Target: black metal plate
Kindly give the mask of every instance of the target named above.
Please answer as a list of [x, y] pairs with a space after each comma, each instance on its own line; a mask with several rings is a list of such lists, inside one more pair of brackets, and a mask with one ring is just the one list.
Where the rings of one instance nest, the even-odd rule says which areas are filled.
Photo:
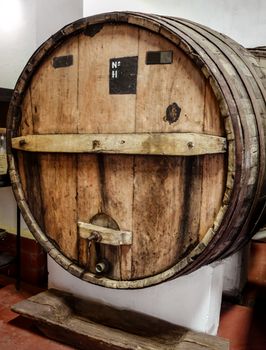
[[146, 54], [146, 63], [147, 65], [160, 64], [171, 64], [173, 61], [173, 51], [148, 51]]
[[64, 56], [54, 57], [53, 59], [53, 63], [52, 63], [54, 68], [56, 68], [67, 67], [73, 65], [73, 55], [66, 55], [68, 56]]
[[136, 94], [137, 81], [138, 61], [138, 56], [129, 57], [115, 58], [110, 59], [109, 74], [109, 94]]
[[89, 25], [85, 28], [84, 33], [84, 35], [92, 37], [96, 35], [99, 31], [100, 32], [103, 27], [103, 24], [102, 23], [98, 23], [100, 24]]

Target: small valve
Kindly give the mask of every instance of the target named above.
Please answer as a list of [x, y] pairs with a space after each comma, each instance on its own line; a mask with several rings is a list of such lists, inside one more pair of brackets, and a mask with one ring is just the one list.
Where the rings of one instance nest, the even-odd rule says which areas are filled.
[[99, 274], [104, 274], [108, 272], [110, 268], [110, 263], [105, 259], [102, 260], [97, 263], [95, 268], [96, 274], [101, 275]]

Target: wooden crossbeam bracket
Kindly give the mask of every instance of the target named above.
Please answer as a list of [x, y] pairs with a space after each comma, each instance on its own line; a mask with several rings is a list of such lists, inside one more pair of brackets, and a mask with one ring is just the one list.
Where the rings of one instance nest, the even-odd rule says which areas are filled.
[[132, 232], [128, 231], [124, 231], [116, 230], [96, 225], [90, 224], [91, 223], [78, 222], [79, 236], [84, 239], [90, 240], [94, 240], [102, 244], [117, 246], [124, 245], [131, 245], [132, 243]]
[[99, 153], [122, 154], [143, 154], [158, 155], [181, 156], [189, 156], [209, 154], [222, 153], [226, 152], [227, 147], [226, 138], [210, 135], [194, 133], [133, 133], [131, 134], [67, 134], [45, 135], [30, 135], [18, 137], [12, 139], [12, 145], [13, 149], [21, 150], [31, 152], [74, 153]]

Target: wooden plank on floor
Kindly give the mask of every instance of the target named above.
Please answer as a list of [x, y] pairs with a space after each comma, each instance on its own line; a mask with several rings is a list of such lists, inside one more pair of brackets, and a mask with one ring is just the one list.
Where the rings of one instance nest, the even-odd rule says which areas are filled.
[[212, 350], [229, 350], [228, 342], [224, 339], [209, 335], [195, 332], [149, 316], [132, 311], [128, 311], [101, 304], [91, 300], [84, 300], [67, 293], [51, 289], [21, 302], [12, 307], [12, 310], [24, 316], [35, 320], [38, 326], [47, 336], [59, 341], [75, 346], [75, 348], [84, 349], [92, 348], [95, 350], [103, 350], [107, 348], [115, 350], [134, 350], [138, 349], [145, 350], [201, 350], [205, 349]]

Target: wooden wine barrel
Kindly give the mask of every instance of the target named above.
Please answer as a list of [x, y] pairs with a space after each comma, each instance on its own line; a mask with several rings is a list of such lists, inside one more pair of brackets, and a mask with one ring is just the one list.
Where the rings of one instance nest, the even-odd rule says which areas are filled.
[[263, 74], [251, 53], [227, 37], [210, 29], [183, 19], [124, 12], [104, 14], [82, 19], [65, 27], [50, 38], [34, 53], [18, 80], [12, 100], [8, 121], [8, 158], [14, 193], [25, 220], [34, 236], [57, 262], [72, 274], [86, 281], [112, 288], [139, 288], [153, 285], [186, 273], [234, 252], [250, 239], [253, 229], [259, 224], [265, 205], [266, 186], [265, 175], [265, 92], [261, 78]]

